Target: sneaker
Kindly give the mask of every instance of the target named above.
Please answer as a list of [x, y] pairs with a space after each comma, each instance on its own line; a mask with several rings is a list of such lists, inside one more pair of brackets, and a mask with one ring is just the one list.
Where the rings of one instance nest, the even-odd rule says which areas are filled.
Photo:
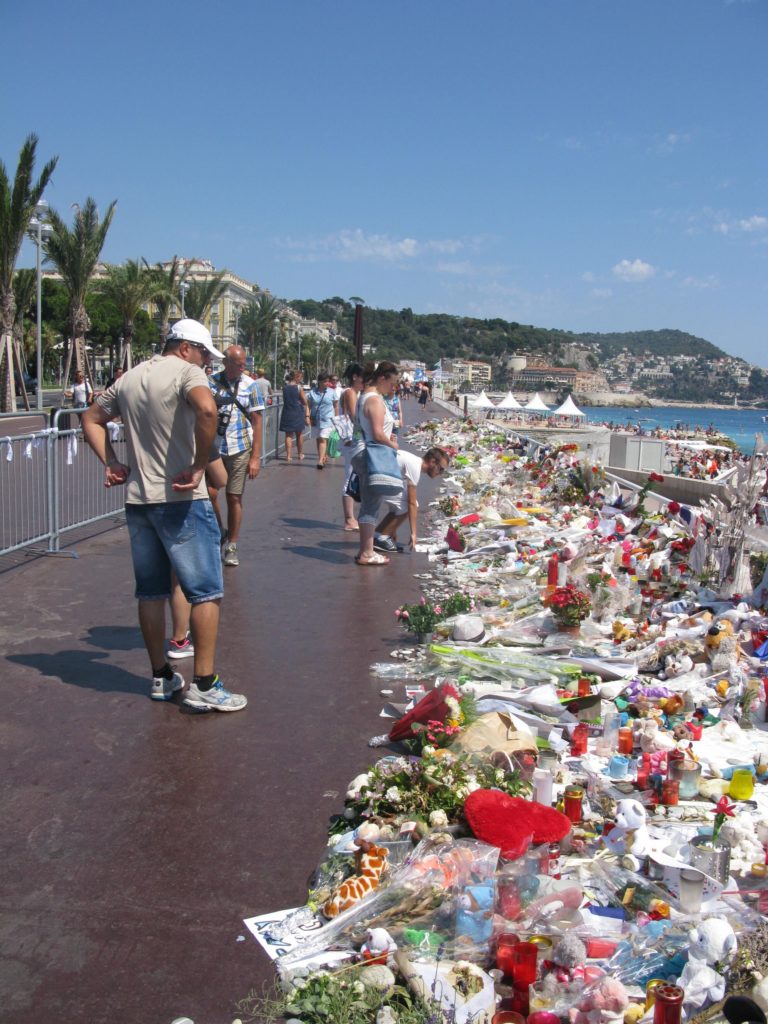
[[247, 704], [247, 698], [243, 695], [230, 693], [224, 686], [217, 676], [213, 686], [207, 691], [200, 690], [195, 683], [191, 683], [182, 703], [201, 711], [237, 711], [245, 708]]
[[181, 690], [184, 685], [184, 678], [178, 673], [174, 671], [172, 679], [168, 680], [164, 676], [158, 677], [153, 677], [152, 682], [150, 695], [151, 699], [161, 701], [169, 701], [173, 696], [173, 694]]
[[391, 537], [380, 535], [375, 535], [373, 545], [374, 549], [385, 552], [395, 552], [398, 550], [396, 542]]
[[194, 655], [194, 647], [188, 631], [183, 641], [170, 640], [167, 653], [167, 657], [173, 659], [183, 659]]
[[226, 566], [239, 566], [239, 560], [237, 544], [232, 542], [226, 544], [224, 548], [223, 563]]

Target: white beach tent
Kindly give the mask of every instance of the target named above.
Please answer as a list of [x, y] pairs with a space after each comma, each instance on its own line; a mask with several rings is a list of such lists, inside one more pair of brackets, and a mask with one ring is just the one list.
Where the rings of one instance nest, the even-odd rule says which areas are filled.
[[511, 391], [509, 391], [502, 401], [498, 404], [497, 408], [504, 410], [520, 410], [522, 407], [518, 401], [515, 398]]
[[489, 399], [484, 390], [483, 390], [471, 404], [473, 409], [480, 410], [491, 410], [496, 408], [496, 405]]
[[569, 394], [567, 398], [558, 409], [554, 410], [554, 415], [558, 416], [581, 417], [585, 417], [586, 415], [583, 411], [579, 410], [573, 401], [572, 396]]
[[534, 396], [524, 407], [526, 411], [546, 413], [550, 411], [548, 406], [542, 400], [538, 392], [536, 392]]

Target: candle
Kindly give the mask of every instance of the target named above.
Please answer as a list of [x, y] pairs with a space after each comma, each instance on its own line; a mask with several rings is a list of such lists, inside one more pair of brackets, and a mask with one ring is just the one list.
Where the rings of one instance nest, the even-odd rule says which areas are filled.
[[581, 822], [582, 818], [582, 803], [584, 795], [584, 791], [581, 787], [575, 786], [570, 786], [566, 788], [564, 796], [564, 813], [572, 823], [577, 824]]
[[676, 806], [679, 801], [679, 791], [680, 785], [678, 781], [670, 779], [665, 779], [662, 785], [661, 803], [670, 806]]
[[507, 976], [512, 978], [513, 970], [513, 959], [514, 947], [519, 941], [519, 937], [516, 933], [506, 932], [501, 934], [497, 937], [496, 952], [496, 966]]
[[536, 981], [537, 971], [538, 946], [532, 942], [518, 942], [512, 948], [512, 976], [514, 984], [519, 989], [526, 988]]
[[751, 769], [745, 768], [736, 768], [733, 773], [729, 787], [729, 795], [737, 800], [747, 800], [751, 799], [754, 793], [754, 777]]
[[626, 755], [631, 755], [633, 751], [634, 741], [633, 730], [629, 727], [621, 727], [618, 732], [618, 753]]

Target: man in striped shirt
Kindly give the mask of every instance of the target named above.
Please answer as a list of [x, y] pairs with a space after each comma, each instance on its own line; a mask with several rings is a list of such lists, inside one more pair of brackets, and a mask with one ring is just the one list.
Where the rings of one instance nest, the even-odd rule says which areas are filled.
[[242, 516], [242, 497], [247, 479], [255, 479], [259, 474], [261, 463], [263, 399], [256, 382], [245, 373], [246, 353], [242, 347], [233, 345], [226, 350], [224, 358], [224, 369], [208, 378], [219, 411], [218, 434], [221, 455], [228, 474], [226, 491], [227, 507], [227, 533], [223, 555], [224, 566], [239, 566], [238, 541]]

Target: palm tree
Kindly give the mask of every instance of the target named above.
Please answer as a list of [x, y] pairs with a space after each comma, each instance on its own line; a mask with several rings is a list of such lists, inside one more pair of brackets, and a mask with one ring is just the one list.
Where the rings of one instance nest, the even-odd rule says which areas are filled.
[[186, 277], [186, 266], [181, 265], [178, 258], [175, 254], [169, 265], [165, 266], [160, 263], [155, 264], [154, 272], [155, 278], [155, 290], [151, 296], [160, 322], [159, 328], [160, 332], [161, 346], [164, 348], [170, 329], [170, 313], [172, 305], [181, 305], [179, 287]]
[[15, 314], [13, 328], [13, 335], [15, 340], [20, 343], [23, 341], [23, 319], [30, 311], [35, 294], [36, 284], [36, 271], [32, 268], [23, 268], [16, 271], [13, 278], [13, 287], [15, 306]]
[[223, 270], [204, 280], [196, 279], [191, 280], [184, 304], [185, 316], [203, 322], [214, 304], [219, 300], [226, 290], [227, 286], [223, 281], [224, 272]]
[[31, 133], [25, 141], [20, 152], [14, 181], [11, 187], [5, 165], [0, 160], [0, 411], [10, 411], [15, 404], [12, 371], [12, 358], [11, 337], [15, 315], [15, 302], [13, 288], [13, 275], [19, 252], [30, 221], [56, 166], [58, 157], [54, 157], [45, 164], [36, 182], [32, 181], [38, 137]]
[[124, 368], [132, 367], [132, 342], [135, 329], [135, 318], [142, 306], [151, 299], [157, 288], [157, 276], [145, 261], [129, 260], [123, 265], [111, 266], [107, 267], [107, 276], [95, 285], [98, 291], [113, 302], [122, 318], [122, 330], [124, 341]]
[[[256, 300], [252, 300], [240, 309], [237, 323], [239, 343], [259, 357], [258, 361], [264, 362], [274, 343], [275, 322], [280, 317], [280, 306], [274, 298], [266, 293], [261, 293]], [[234, 318], [228, 326], [235, 326]]]
[[[46, 261], [54, 266], [60, 275], [69, 297], [69, 327], [76, 358], [76, 369], [86, 371], [85, 336], [90, 327], [90, 321], [85, 308], [85, 299], [103, 247], [114, 213], [116, 201], [112, 201], [101, 221], [94, 199], [88, 196], [83, 207], [76, 206], [73, 226], [71, 231], [54, 209], [49, 210], [50, 235], [44, 243]], [[64, 381], [66, 387], [71, 363], [71, 349], [67, 356]]]

